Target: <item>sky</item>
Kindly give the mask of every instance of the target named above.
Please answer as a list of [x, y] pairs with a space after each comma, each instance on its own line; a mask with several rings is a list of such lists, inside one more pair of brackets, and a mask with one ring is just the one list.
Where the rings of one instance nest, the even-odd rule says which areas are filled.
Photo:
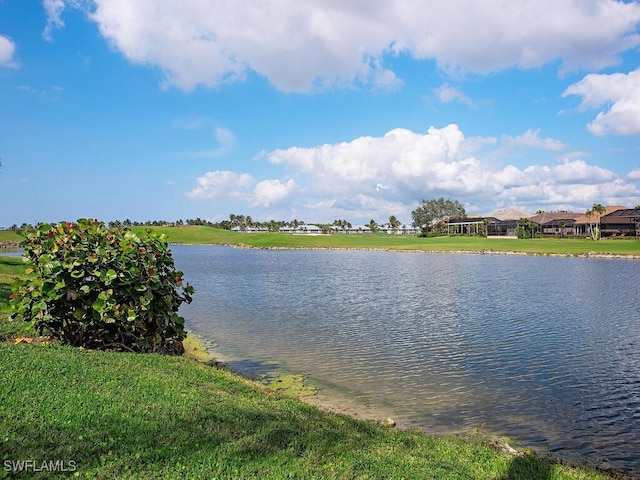
[[567, 210], [583, 212], [595, 203], [633, 207], [640, 204], [640, 1], [588, 0], [259, 0], [0, 0], [0, 228], [23, 223], [70, 221], [80, 218], [145, 221], [200, 218], [215, 222], [230, 218], [228, 214], [249, 215], [255, 220], [300, 220], [310, 223], [387, 221], [391, 214], [407, 225], [421, 200], [443, 197], [462, 202], [468, 214], [487, 214], [501, 208], [515, 208], [525, 212]]

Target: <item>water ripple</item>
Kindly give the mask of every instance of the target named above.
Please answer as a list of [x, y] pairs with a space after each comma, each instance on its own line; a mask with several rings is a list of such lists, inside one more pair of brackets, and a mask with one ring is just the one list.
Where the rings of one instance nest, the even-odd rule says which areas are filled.
[[402, 426], [423, 428], [430, 431], [461, 431], [481, 425], [491, 432], [511, 437], [525, 444], [566, 456], [578, 454], [599, 462], [605, 459], [617, 468], [640, 472], [640, 342], [640, 262], [590, 259], [464, 255], [427, 255], [375, 252], [267, 251], [205, 247], [174, 247], [175, 261], [198, 291], [192, 304], [183, 309], [189, 328], [215, 342], [226, 358], [279, 365], [282, 371], [302, 372], [325, 394], [341, 396], [363, 407], [393, 415]]

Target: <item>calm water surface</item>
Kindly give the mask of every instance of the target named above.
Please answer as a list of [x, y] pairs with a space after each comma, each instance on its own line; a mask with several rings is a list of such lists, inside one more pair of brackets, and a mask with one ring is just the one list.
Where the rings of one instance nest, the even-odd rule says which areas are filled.
[[458, 432], [478, 427], [565, 457], [585, 457], [592, 462], [608, 462], [615, 467], [640, 473], [640, 261], [543, 257], [400, 253], [395, 252], [243, 250], [224, 247], [173, 246], [175, 262], [196, 289], [193, 303], [181, 309], [189, 329], [216, 343], [213, 353], [231, 361], [238, 369], [253, 373], [299, 372], [320, 389], [321, 396], [345, 399], [355, 408], [392, 416], [402, 427], [419, 427], [430, 432]]

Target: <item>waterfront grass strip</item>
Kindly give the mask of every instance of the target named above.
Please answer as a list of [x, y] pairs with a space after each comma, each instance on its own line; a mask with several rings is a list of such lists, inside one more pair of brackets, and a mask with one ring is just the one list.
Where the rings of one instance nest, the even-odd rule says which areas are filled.
[[[603, 255], [609, 254], [613, 255], [640, 256], [640, 241], [635, 239], [608, 238], [597, 241], [584, 238], [568, 238], [552, 237], [537, 239], [490, 238], [466, 236], [447, 236], [424, 238], [411, 235], [396, 235], [383, 233], [369, 234], [296, 235], [284, 233], [241, 233], [204, 226], [166, 227], [153, 227], [155, 231], [166, 234], [170, 243], [225, 245], [246, 246], [256, 248], [320, 248], [401, 250], [431, 252], [462, 252], [503, 253], [512, 252], [528, 254], [573, 256], [594, 254]], [[134, 227], [135, 231], [144, 227]]]
[[[438, 479], [557, 478], [602, 478], [597, 473], [547, 463], [534, 457], [511, 457], [489, 446], [480, 439], [434, 436], [388, 429], [373, 423], [325, 412], [295, 399], [271, 392], [231, 374], [185, 358], [90, 351], [52, 345], [17, 345], [1, 344], [0, 349], [0, 457], [4, 461], [32, 459], [36, 466], [49, 461], [59, 461], [66, 465], [74, 465], [81, 477], [96, 478], [430, 478]], [[33, 472], [11, 471], [11, 477], [33, 478]]]

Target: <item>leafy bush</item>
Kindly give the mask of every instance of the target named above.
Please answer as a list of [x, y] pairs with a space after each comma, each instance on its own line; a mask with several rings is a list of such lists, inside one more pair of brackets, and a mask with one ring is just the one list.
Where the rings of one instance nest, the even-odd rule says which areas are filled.
[[12, 318], [19, 318], [33, 323], [37, 331], [51, 335], [62, 343], [94, 349], [179, 354], [185, 352], [181, 341], [185, 338], [184, 319], [176, 313], [183, 302], [190, 303], [194, 288], [188, 284], [183, 284], [182, 272], [176, 270], [164, 235], [160, 236], [148, 229], [142, 239], [126, 227], [107, 228], [104, 223], [89, 219], [80, 219], [77, 223], [43, 224], [34, 231], [25, 233], [25, 256], [34, 267], [26, 270], [27, 279], [15, 282], [11, 298]]

